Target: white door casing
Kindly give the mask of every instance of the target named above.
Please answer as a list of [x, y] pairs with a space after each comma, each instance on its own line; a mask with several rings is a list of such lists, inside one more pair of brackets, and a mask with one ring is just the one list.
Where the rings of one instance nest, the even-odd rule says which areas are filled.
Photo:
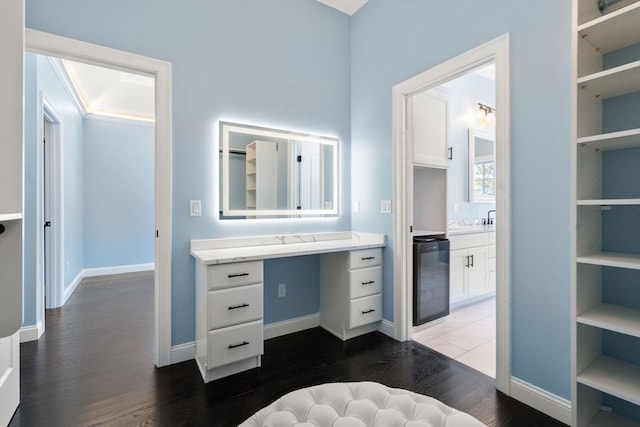
[[27, 51], [48, 56], [76, 61], [98, 66], [116, 69], [155, 78], [155, 223], [156, 233], [155, 256], [155, 287], [154, 291], [155, 307], [155, 365], [159, 367], [169, 365], [171, 361], [171, 215], [172, 211], [171, 200], [171, 160], [172, 132], [171, 103], [171, 63], [164, 61], [89, 43], [27, 28], [25, 32], [25, 47]]
[[20, 392], [20, 381], [19, 330], [22, 324], [22, 250], [23, 134], [23, 72], [24, 42], [24, 0], [0, 0], [0, 81], [0, 227], [0, 318], [0, 426], [7, 426], [19, 404]]
[[511, 375], [510, 362], [510, 223], [511, 219], [510, 196], [509, 71], [509, 34], [505, 34], [438, 65], [394, 86], [392, 90], [394, 178], [394, 257], [393, 261], [394, 269], [394, 337], [401, 341], [409, 340], [412, 321], [411, 309], [412, 271], [409, 264], [412, 257], [412, 234], [410, 230], [412, 223], [413, 209], [411, 200], [404, 196], [413, 192], [411, 184], [413, 155], [410, 143], [410, 136], [407, 128], [408, 118], [407, 98], [416, 93], [436, 87], [450, 80], [494, 61], [496, 66], [496, 167], [499, 172], [496, 178], [496, 205], [500, 218], [496, 226], [496, 259], [497, 355], [496, 388], [509, 396]]

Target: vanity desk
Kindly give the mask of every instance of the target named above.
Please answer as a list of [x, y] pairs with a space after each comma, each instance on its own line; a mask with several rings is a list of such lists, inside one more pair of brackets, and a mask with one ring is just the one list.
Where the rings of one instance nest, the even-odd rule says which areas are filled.
[[345, 232], [201, 240], [191, 240], [191, 255], [196, 259], [196, 361], [205, 382], [260, 366], [263, 352], [263, 260], [267, 259], [316, 254], [322, 254], [320, 258], [320, 326], [343, 340], [376, 330], [378, 322], [382, 320], [382, 249], [385, 245], [385, 236], [380, 234]]

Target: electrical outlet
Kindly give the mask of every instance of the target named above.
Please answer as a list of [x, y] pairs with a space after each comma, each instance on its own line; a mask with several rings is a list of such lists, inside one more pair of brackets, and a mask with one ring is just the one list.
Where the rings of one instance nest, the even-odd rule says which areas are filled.
[[352, 204], [352, 212], [357, 214], [358, 213], [360, 212], [360, 202], [358, 201], [353, 201]]
[[452, 207], [452, 211], [453, 213], [457, 213], [459, 210], [459, 204], [457, 203], [453, 203]]
[[278, 297], [285, 297], [286, 295], [286, 283], [280, 283], [278, 286]]
[[201, 216], [201, 201], [199, 200], [190, 200], [190, 216]]
[[381, 200], [381, 213], [391, 213], [392, 208], [392, 204], [391, 200]]

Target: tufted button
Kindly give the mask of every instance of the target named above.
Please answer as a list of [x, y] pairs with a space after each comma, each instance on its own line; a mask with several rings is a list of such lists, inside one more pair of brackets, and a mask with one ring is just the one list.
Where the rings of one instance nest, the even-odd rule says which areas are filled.
[[445, 427], [481, 427], [485, 425], [469, 415], [447, 406], [435, 399], [405, 390], [390, 388], [378, 383], [370, 382], [358, 382], [356, 383], [330, 383], [298, 390], [287, 394], [261, 410], [245, 421], [238, 427]]

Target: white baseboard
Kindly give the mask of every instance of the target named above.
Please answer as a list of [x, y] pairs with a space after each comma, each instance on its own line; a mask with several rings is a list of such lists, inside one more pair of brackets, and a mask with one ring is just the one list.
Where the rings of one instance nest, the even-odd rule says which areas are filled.
[[62, 305], [63, 307], [76, 289], [84, 277], [84, 270], [81, 270], [67, 287], [64, 289], [62, 299]]
[[395, 331], [393, 322], [391, 322], [385, 319], [384, 319], [379, 323], [378, 330], [378, 331], [390, 337], [395, 339]]
[[156, 268], [154, 263], [148, 263], [146, 264], [142, 264], [126, 265], [106, 267], [93, 268], [83, 269], [84, 277], [93, 277], [98, 276], [118, 274], [139, 272], [148, 271], [152, 271]]
[[510, 383], [510, 389], [511, 397], [524, 403], [566, 424], [571, 425], [571, 401], [558, 396], [536, 386], [514, 377], [512, 377]]
[[320, 317], [319, 313], [304, 316], [264, 325], [264, 338], [265, 340], [309, 329], [320, 326]]
[[195, 359], [196, 349], [195, 342], [188, 342], [171, 347], [171, 364], [179, 363], [190, 360]]
[[44, 331], [43, 326], [41, 321], [38, 321], [36, 325], [24, 326], [20, 329], [20, 343], [28, 342], [33, 341], [37, 341], [42, 335]]

